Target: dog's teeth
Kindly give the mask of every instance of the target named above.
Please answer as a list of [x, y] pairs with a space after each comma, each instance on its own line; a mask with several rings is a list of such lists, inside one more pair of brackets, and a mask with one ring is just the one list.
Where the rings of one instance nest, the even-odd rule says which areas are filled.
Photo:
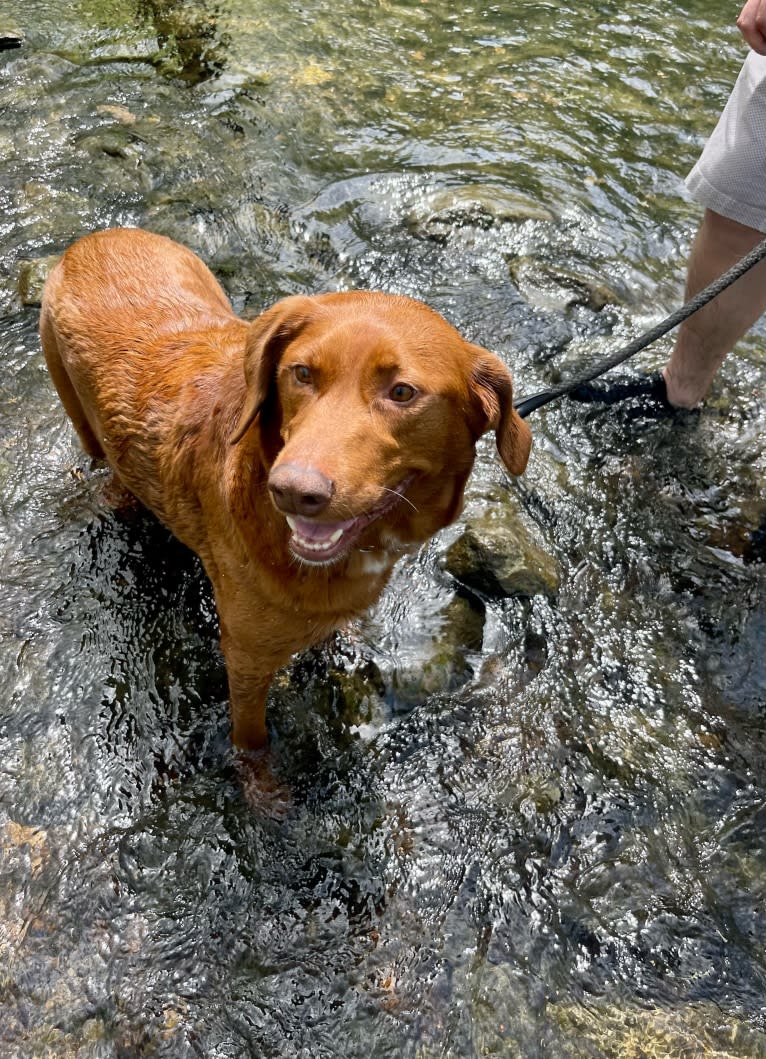
[[327, 550], [333, 546], [339, 540], [342, 535], [342, 530], [337, 530], [327, 541], [321, 542], [312, 542], [308, 541], [303, 538], [299, 538], [302, 545], [310, 550], [317, 551], [322, 551]]
[[289, 515], [286, 515], [286, 520], [294, 536], [297, 543], [303, 548], [311, 551], [320, 552], [330, 549], [340, 540], [344, 532], [343, 526], [337, 528], [326, 540], [320, 541], [313, 541], [303, 536], [298, 527], [298, 520]]

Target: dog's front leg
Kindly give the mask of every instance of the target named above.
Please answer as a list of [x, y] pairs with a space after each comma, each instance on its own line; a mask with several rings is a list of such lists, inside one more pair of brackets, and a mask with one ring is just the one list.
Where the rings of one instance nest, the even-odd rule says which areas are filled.
[[319, 621], [294, 608], [283, 608], [259, 594], [257, 586], [247, 579], [230, 576], [213, 581], [221, 631], [221, 645], [226, 664], [229, 689], [233, 744], [236, 748], [250, 752], [263, 750], [268, 744], [266, 717], [266, 699], [274, 675], [289, 662], [295, 653], [324, 640], [338, 624], [333, 621]]
[[239, 639], [228, 634], [222, 620], [222, 630], [221, 645], [226, 664], [229, 691], [232, 743], [237, 749], [249, 751], [261, 751], [267, 746], [266, 707], [267, 695], [275, 670], [269, 668], [265, 671], [260, 659], [251, 652], [258, 649], [256, 644], [250, 648]]
[[226, 665], [228, 679], [233, 743], [236, 748], [250, 752], [263, 750], [268, 744], [266, 717], [267, 695], [275, 673], [289, 662], [293, 654], [316, 640], [303, 630], [303, 635], [296, 634], [294, 617], [276, 609], [266, 601], [254, 598], [254, 592], [237, 591], [229, 594], [216, 592], [221, 631], [221, 645]]
[[281, 820], [289, 810], [292, 800], [291, 791], [272, 770], [272, 757], [268, 750], [268, 736], [266, 722], [266, 701], [272, 674], [264, 675], [263, 670], [252, 663], [249, 654], [243, 651], [242, 643], [223, 635], [222, 644], [226, 661], [229, 688], [232, 742], [236, 752], [237, 767], [244, 797], [249, 807], [261, 815]]
[[257, 686], [250, 681], [242, 691], [242, 681], [239, 675], [233, 677], [229, 675], [231, 728], [232, 743], [237, 749], [251, 751], [260, 751], [268, 745], [268, 736], [266, 724], [266, 701], [270, 680]]

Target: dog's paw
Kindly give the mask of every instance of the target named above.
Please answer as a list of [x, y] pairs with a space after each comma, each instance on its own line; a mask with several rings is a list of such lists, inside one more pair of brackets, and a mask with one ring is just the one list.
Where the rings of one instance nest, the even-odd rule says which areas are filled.
[[244, 799], [247, 805], [261, 816], [278, 821], [285, 819], [293, 806], [293, 793], [290, 787], [275, 775], [272, 767], [271, 756], [268, 750], [252, 751], [237, 750], [236, 755], [237, 769]]

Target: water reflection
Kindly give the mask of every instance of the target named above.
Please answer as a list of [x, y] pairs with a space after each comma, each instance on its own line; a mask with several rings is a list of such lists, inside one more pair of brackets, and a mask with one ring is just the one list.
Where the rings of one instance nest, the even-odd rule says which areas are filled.
[[283, 294], [362, 285], [423, 296], [475, 340], [502, 352], [525, 394], [550, 385], [642, 330], [679, 302], [685, 249], [697, 215], [679, 186], [732, 81], [740, 54], [725, 5], [559, 8], [384, 4], [266, 8], [236, 3], [9, 3], [0, 21], [24, 32], [24, 47], [0, 54], [1, 258], [0, 503], [0, 847], [0, 1038], [8, 1055], [325, 1056], [761, 1056], [766, 1050], [763, 1010], [764, 806], [764, 566], [752, 536], [763, 520], [762, 327], [729, 358], [703, 417], [676, 425], [558, 403], [536, 414], [530, 472], [507, 493], [488, 445], [483, 447], [467, 503], [466, 524], [501, 503], [520, 509], [560, 573], [560, 590], [524, 598], [457, 575], [447, 558], [460, 526], [402, 565], [376, 612], [327, 648], [301, 658], [276, 686], [271, 709], [276, 767], [294, 798], [285, 821], [262, 819], [245, 805], [228, 742], [224, 676], [212, 603], [196, 561], [141, 512], [114, 507], [106, 476], [81, 458], [45, 375], [36, 334], [34, 272], [20, 290], [19, 273], [94, 227], [138, 223], [186, 242], [212, 265], [241, 311], [254, 312]]

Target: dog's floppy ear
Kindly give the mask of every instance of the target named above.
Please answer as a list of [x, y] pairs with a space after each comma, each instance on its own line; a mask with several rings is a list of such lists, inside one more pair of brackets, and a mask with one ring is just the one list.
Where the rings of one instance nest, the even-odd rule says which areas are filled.
[[498, 451], [505, 466], [512, 475], [520, 475], [525, 470], [530, 452], [532, 437], [528, 426], [513, 407], [513, 392], [511, 375], [506, 367], [498, 357], [479, 347], [475, 347], [479, 355], [474, 365], [471, 383], [473, 395], [483, 417], [482, 433], [494, 428]]
[[237, 424], [229, 439], [231, 445], [239, 442], [258, 415], [269, 393], [282, 352], [290, 341], [294, 340], [311, 318], [315, 309], [315, 301], [307, 296], [296, 295], [282, 299], [259, 316], [251, 325], [245, 348], [243, 364], [246, 386], [245, 402]]

